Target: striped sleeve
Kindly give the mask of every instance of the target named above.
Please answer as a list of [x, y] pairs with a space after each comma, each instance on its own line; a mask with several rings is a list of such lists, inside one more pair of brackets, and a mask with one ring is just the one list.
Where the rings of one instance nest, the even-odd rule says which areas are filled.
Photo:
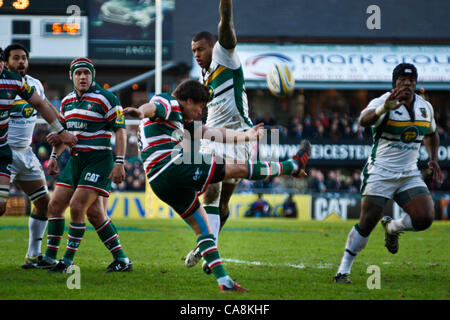
[[172, 106], [169, 100], [168, 100], [161, 96], [154, 96], [151, 100], [150, 102], [154, 104], [156, 106], [156, 110], [155, 115], [153, 118], [153, 120], [159, 119], [164, 120], [168, 120], [172, 111]]
[[28, 101], [33, 95], [35, 91], [35, 88], [27, 84], [24, 78], [22, 78], [22, 82], [19, 91], [19, 96]]
[[115, 96], [111, 96], [108, 100], [109, 103], [106, 104], [108, 108], [108, 110], [105, 116], [109, 124], [110, 124], [114, 131], [115, 131], [120, 128], [126, 128], [125, 122], [125, 118], [123, 114], [123, 109], [119, 101]]

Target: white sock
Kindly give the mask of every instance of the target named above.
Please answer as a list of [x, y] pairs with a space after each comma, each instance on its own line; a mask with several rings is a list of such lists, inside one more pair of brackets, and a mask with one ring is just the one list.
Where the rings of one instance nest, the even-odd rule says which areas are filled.
[[365, 247], [368, 241], [369, 237], [365, 237], [361, 236], [354, 226], [349, 233], [348, 236], [345, 248], [345, 251], [343, 256], [337, 273], [345, 274], [349, 274], [351, 272], [351, 268], [354, 260], [359, 252]]
[[41, 254], [41, 245], [43, 236], [47, 226], [47, 220], [40, 220], [30, 216], [28, 221], [29, 237], [29, 244], [27, 254], [28, 257], [32, 257]]
[[402, 218], [393, 220], [387, 225], [387, 229], [390, 233], [394, 232], [407, 231], [413, 231], [414, 229], [411, 218], [408, 214], [405, 214]]
[[213, 234], [215, 238], [216, 246], [218, 245], [218, 239], [220, 228], [220, 215], [216, 214], [208, 214], [208, 219], [212, 230], [212, 234]]
[[234, 282], [231, 278], [231, 277], [227, 275], [227, 276], [222, 277], [217, 279], [217, 281], [219, 285], [223, 285], [229, 288], [233, 287], [234, 286]]

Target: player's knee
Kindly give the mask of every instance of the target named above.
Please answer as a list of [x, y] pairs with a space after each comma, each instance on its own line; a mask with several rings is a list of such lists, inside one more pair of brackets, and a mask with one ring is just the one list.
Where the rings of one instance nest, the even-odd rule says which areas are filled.
[[64, 216], [64, 212], [66, 207], [66, 204], [64, 204], [60, 201], [58, 199], [52, 198], [49, 202], [47, 212], [48, 218], [59, 217]]
[[44, 196], [33, 202], [34, 206], [33, 211], [34, 214], [40, 217], [46, 217], [47, 215], [48, 210], [49, 206], [49, 199], [50, 201], [48, 194]]
[[6, 212], [6, 208], [7, 202], [9, 198], [9, 185], [0, 185], [0, 216], [1, 216]]
[[104, 223], [106, 217], [104, 217], [103, 212], [96, 207], [92, 207], [87, 210], [87, 217], [89, 222], [95, 227], [97, 227]]
[[0, 216], [2, 216], [6, 211], [6, 203], [8, 202], [0, 202]]
[[432, 225], [434, 218], [432, 215], [428, 215], [423, 217], [412, 219], [412, 224], [413, 226], [415, 231], [422, 231], [427, 229]]
[[210, 184], [207, 188], [203, 196], [203, 202], [206, 206], [207, 205], [214, 203], [220, 195], [220, 189], [218, 184]]
[[84, 208], [83, 204], [82, 204], [77, 201], [71, 201], [70, 204], [70, 214], [73, 219], [78, 220], [84, 217]]

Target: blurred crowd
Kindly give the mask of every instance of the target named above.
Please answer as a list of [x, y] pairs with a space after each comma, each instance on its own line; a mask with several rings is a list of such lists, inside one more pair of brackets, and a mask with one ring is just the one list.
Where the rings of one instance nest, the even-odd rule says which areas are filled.
[[[324, 140], [335, 142], [350, 140], [371, 143], [372, 135], [371, 130], [360, 127], [356, 118], [351, 118], [347, 115], [334, 112], [319, 112], [316, 118], [307, 113], [303, 118], [296, 116], [291, 117], [289, 125], [285, 126], [279, 125], [274, 117], [268, 113], [262, 118], [253, 118], [254, 123], [264, 122], [267, 129], [278, 129], [286, 138], [303, 139], [301, 138]], [[339, 192], [358, 193], [361, 185], [361, 169], [339, 168], [309, 168], [308, 175], [305, 179], [295, 179], [288, 177], [278, 177], [264, 181], [256, 181], [242, 180], [237, 189], [238, 192], [257, 192], [261, 190], [266, 193], [288, 192], [285, 190], [293, 190], [294, 192], [309, 193]], [[144, 191], [146, 186], [145, 175], [138, 152], [137, 125], [132, 125], [127, 127], [128, 134], [127, 153], [125, 168], [127, 176], [126, 180], [119, 185], [112, 184], [112, 191]], [[53, 190], [56, 178], [47, 174], [46, 166], [52, 147], [44, 140], [49, 131], [47, 125], [37, 125], [34, 134], [33, 148], [44, 168], [46, 175], [49, 189]], [[450, 139], [450, 125], [442, 124], [437, 114], [438, 130], [441, 142]], [[431, 190], [441, 191], [450, 189], [448, 174], [448, 170], [444, 170], [445, 182], [439, 186], [430, 181], [429, 185]], [[59, 162], [60, 170], [63, 169], [69, 158], [69, 154], [66, 150], [61, 156]], [[111, 141], [114, 147], [114, 135]]]
[[[362, 127], [358, 124], [358, 118], [350, 118], [346, 113], [342, 114], [335, 112], [320, 112], [317, 117], [313, 117], [311, 114], [307, 114], [302, 118], [298, 116], [292, 116], [287, 126], [279, 124], [275, 118], [270, 113], [266, 113], [263, 117], [253, 117], [253, 123], [259, 123], [263, 122], [267, 129], [279, 129], [281, 134], [286, 138], [309, 139], [327, 139], [336, 142], [344, 140], [363, 141], [371, 142], [372, 136], [371, 129]], [[439, 118], [439, 114], [436, 118], [439, 136], [441, 141], [450, 139], [450, 121], [444, 124]]]

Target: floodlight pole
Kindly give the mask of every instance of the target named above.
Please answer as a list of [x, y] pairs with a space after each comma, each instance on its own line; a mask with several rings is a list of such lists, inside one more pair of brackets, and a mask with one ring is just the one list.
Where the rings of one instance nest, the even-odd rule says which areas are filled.
[[160, 94], [162, 91], [162, 22], [163, 18], [162, 13], [162, 7], [161, 0], [155, 0], [156, 17], [155, 26], [155, 72], [155, 94]]

